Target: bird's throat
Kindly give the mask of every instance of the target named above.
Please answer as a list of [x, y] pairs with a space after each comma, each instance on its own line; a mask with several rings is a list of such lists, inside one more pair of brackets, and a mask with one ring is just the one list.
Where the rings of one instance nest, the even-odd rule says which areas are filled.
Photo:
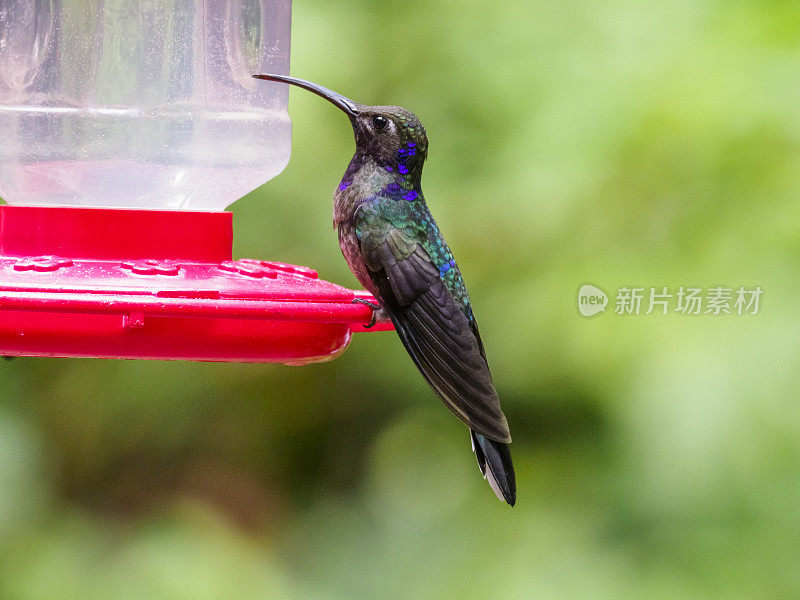
[[369, 156], [361, 156], [357, 154], [351, 161], [334, 195], [334, 207], [333, 218], [335, 227], [346, 221], [350, 221], [360, 205], [380, 195], [388, 195], [399, 193], [411, 186], [410, 182], [393, 168], [380, 165]]

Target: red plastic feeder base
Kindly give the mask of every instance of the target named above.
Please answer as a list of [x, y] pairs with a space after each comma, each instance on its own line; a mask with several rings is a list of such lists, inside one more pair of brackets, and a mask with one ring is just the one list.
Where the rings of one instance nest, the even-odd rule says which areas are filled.
[[[352, 301], [357, 297], [373, 300], [368, 293], [351, 290], [319, 279], [315, 270], [300, 266], [250, 259], [232, 260], [232, 214], [228, 212], [201, 212], [53, 207], [29, 207], [0, 205], [0, 355], [198, 360], [304, 364], [329, 360], [339, 355], [349, 344], [353, 331], [365, 331], [372, 314], [370, 307]], [[391, 324], [379, 323], [373, 330], [391, 329]]]

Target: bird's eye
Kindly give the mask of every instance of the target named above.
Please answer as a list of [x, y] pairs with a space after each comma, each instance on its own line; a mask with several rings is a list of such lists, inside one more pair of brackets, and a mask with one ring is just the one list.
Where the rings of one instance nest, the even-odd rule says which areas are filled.
[[377, 115], [372, 118], [372, 122], [373, 126], [376, 130], [381, 130], [385, 129], [388, 125], [388, 119], [381, 115]]

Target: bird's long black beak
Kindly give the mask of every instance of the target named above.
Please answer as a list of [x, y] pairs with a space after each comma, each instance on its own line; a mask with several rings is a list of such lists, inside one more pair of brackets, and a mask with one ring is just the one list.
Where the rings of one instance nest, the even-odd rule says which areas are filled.
[[294, 85], [307, 90], [327, 100], [339, 108], [344, 112], [352, 119], [358, 115], [357, 104], [348, 98], [331, 90], [317, 84], [304, 80], [288, 76], [273, 74], [256, 74], [251, 76], [257, 79], [271, 81], [276, 81]]

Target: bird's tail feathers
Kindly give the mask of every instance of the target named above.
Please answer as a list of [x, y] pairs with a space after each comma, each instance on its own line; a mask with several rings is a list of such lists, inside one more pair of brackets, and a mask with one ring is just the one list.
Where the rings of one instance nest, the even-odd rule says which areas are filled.
[[482, 435], [471, 430], [472, 449], [475, 453], [482, 474], [488, 482], [499, 499], [506, 502], [511, 506], [514, 506], [516, 499], [515, 475], [508, 445], [489, 439]]

